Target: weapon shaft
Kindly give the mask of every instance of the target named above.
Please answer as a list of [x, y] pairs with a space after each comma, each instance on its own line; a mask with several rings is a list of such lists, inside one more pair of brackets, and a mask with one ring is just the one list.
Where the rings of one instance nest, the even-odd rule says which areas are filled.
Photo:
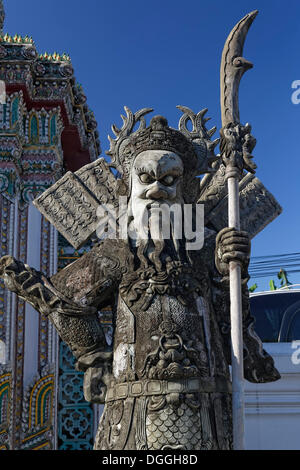
[[[244, 450], [244, 386], [243, 363], [242, 306], [241, 283], [241, 267], [239, 263], [231, 261], [229, 265], [230, 281], [230, 307], [231, 329], [231, 349], [232, 371], [232, 407], [233, 429], [233, 446], [234, 450]], [[236, 177], [228, 177], [228, 213], [229, 227], [235, 228], [236, 230], [240, 230], [239, 197], [239, 185]]]
[[[241, 265], [237, 262], [231, 261], [229, 265], [230, 295], [231, 339], [232, 373], [232, 385], [233, 389], [232, 404], [233, 432], [233, 450], [244, 450], [244, 388], [243, 355], [242, 300], [241, 275]], [[223, 129], [229, 125], [235, 126], [240, 123], [238, 99], [239, 85], [243, 74], [253, 65], [242, 57], [244, 43], [249, 29], [258, 12], [253, 11], [240, 20], [230, 33], [225, 44], [222, 55], [220, 75], [221, 95], [221, 113]], [[239, 194], [239, 174], [242, 169], [237, 167], [237, 159], [233, 158], [226, 163], [228, 186], [228, 226], [240, 231]]]

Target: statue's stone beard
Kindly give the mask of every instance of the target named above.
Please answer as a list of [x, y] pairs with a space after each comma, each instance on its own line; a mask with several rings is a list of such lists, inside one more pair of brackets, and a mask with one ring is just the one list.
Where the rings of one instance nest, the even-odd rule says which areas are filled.
[[156, 210], [165, 205], [170, 207], [170, 204], [164, 201], [163, 203], [156, 202], [151, 204], [144, 205], [144, 210], [133, 215], [129, 225], [129, 234], [134, 231], [134, 239], [131, 243], [136, 252], [136, 255], [140, 263], [140, 267], [146, 269], [152, 266], [157, 272], [168, 271], [168, 267], [174, 266], [174, 262], [181, 264], [188, 263], [189, 257], [186, 248], [186, 242], [181, 229], [180, 232], [180, 237], [175, 215], [167, 218], [167, 223], [160, 218], [160, 224]]
[[[169, 204], [165, 202], [159, 203], [142, 202], [138, 201], [128, 214], [128, 227], [129, 243], [134, 254], [136, 261], [134, 270], [124, 274], [120, 287], [120, 294], [130, 308], [145, 310], [149, 307], [155, 295], [170, 295], [176, 298], [186, 306], [193, 298], [193, 294], [199, 287], [198, 279], [194, 279], [192, 258], [186, 248], [187, 242], [182, 229], [182, 224], [178, 224], [178, 218], [172, 216], [168, 218], [170, 237], [158, 236], [154, 207], [159, 208], [164, 204]], [[149, 212], [147, 223], [143, 223], [143, 212], [146, 208]], [[178, 204], [182, 214], [183, 204]]]

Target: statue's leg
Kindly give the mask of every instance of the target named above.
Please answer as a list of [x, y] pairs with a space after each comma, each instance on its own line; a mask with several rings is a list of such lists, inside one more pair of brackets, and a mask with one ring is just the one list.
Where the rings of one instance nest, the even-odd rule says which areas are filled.
[[94, 450], [162, 450], [166, 449], [199, 450], [230, 450], [232, 445], [231, 402], [231, 397], [229, 393], [215, 393], [182, 394], [177, 393], [159, 396], [133, 398], [129, 397], [125, 400], [117, 400], [106, 403], [100, 422], [94, 445]]
[[135, 402], [134, 398], [130, 397], [125, 400], [116, 400], [106, 403], [102, 416], [99, 423], [94, 445], [94, 450], [125, 450], [128, 438], [132, 428], [132, 420]]
[[185, 400], [177, 399], [176, 394], [171, 394], [166, 397], [157, 397], [149, 403], [149, 408], [146, 420], [146, 430], [148, 446], [150, 450], [176, 449], [193, 450], [200, 450], [202, 441], [201, 424], [199, 408], [198, 404], [194, 407], [189, 406]]
[[201, 393], [197, 394], [187, 394], [183, 395], [175, 394], [171, 394], [165, 397], [156, 397], [149, 402], [146, 421], [146, 428], [147, 442], [149, 450], [172, 449], [195, 450], [230, 450], [232, 440], [230, 394], [224, 393]]
[[214, 417], [216, 432], [218, 447], [219, 450], [231, 450], [233, 445], [232, 414], [232, 397], [230, 393], [211, 393], [211, 399], [213, 403], [213, 407]]

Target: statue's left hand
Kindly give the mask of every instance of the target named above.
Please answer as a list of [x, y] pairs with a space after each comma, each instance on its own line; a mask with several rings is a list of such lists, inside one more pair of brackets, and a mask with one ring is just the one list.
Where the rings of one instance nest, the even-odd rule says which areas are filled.
[[229, 261], [235, 261], [241, 263], [242, 271], [247, 272], [250, 258], [251, 245], [248, 233], [244, 231], [239, 231], [232, 228], [226, 227], [219, 232], [216, 238], [215, 263], [218, 270], [223, 276], [227, 276], [229, 271]]

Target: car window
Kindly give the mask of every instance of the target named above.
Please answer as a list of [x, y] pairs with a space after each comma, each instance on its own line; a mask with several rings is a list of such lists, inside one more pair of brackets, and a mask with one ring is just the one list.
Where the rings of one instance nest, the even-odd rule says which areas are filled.
[[[279, 336], [282, 326], [285, 332], [284, 336], [280, 335], [280, 341], [292, 341], [296, 339], [300, 339], [300, 311], [298, 301], [300, 301], [300, 292], [292, 292], [290, 291], [286, 293], [278, 293], [253, 296], [250, 297], [250, 304], [251, 314], [255, 319], [255, 330], [256, 332], [263, 342], [279, 342]], [[282, 324], [283, 317], [288, 322], [287, 326]], [[296, 311], [295, 313], [291, 307], [294, 303], [298, 305], [294, 307]], [[289, 315], [284, 317], [285, 312], [290, 308]]]

